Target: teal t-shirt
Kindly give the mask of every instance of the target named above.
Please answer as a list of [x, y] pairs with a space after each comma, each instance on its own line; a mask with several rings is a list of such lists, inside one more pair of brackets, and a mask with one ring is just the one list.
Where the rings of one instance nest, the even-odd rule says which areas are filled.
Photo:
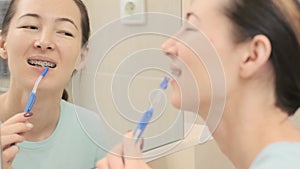
[[300, 143], [294, 142], [278, 142], [280, 143], [275, 143], [268, 146], [264, 149], [262, 151], [257, 157], [252, 164], [250, 168], [251, 169], [300, 169]]
[[[82, 124], [78, 118], [79, 115], [84, 116], [94, 120], [90, 123], [99, 123], [94, 126], [101, 127], [101, 121], [96, 120], [99, 119], [96, 113], [64, 101], [61, 101], [61, 112], [60, 116], [59, 121], [55, 130], [51, 136], [45, 140], [38, 142], [30, 142], [26, 141], [18, 144], [20, 150], [13, 162], [13, 168], [16, 169], [89, 169], [94, 167], [97, 161], [105, 156], [106, 152], [103, 150], [91, 139], [82, 126]], [[96, 127], [95, 133], [102, 137], [104, 133], [101, 128], [97, 129]]]

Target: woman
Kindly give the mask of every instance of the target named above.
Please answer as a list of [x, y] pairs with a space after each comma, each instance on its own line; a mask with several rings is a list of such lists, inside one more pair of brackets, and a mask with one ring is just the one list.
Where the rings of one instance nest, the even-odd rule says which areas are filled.
[[[207, 36], [219, 54], [224, 69], [226, 80], [226, 97], [225, 106], [222, 118], [213, 135], [223, 153], [229, 158], [237, 169], [275, 169], [279, 168], [292, 169], [300, 168], [299, 158], [300, 154], [300, 133], [288, 118], [296, 112], [300, 104], [300, 24], [300, 4], [298, 0], [214, 0], [210, 1], [198, 0], [193, 0], [187, 19], [196, 29], [184, 29], [179, 33], [186, 34], [201, 31]], [[199, 85], [200, 109], [197, 113], [205, 119], [211, 98], [207, 74], [204, 74], [202, 64], [188, 47], [172, 38], [163, 44], [162, 48], [174, 61], [181, 60], [186, 63], [194, 74]], [[99, 169], [137, 169], [150, 168], [141, 160], [136, 160], [109, 154], [107, 157], [97, 163]], [[173, 81], [172, 103], [176, 108], [187, 109], [189, 108], [180, 106], [192, 100], [181, 100], [179, 86]], [[137, 146], [126, 141], [113, 152], [120, 154], [126, 154], [129, 149], [138, 150]], [[180, 82], [181, 75], [175, 79]], [[218, 93], [214, 93], [214, 97], [218, 97]]]
[[[84, 63], [86, 46], [90, 33], [89, 19], [85, 5], [79, 0], [12, 0], [3, 22], [0, 40], [1, 57], [8, 60], [8, 64], [10, 72], [10, 85], [8, 91], [0, 96], [0, 104], [1, 136], [4, 168], [25, 169], [40, 168], [38, 169], [70, 168], [85, 169], [94, 167], [96, 163], [104, 154], [102, 150], [89, 138], [82, 128], [77, 118], [77, 113], [83, 113], [87, 116], [95, 117], [94, 113], [61, 100], [64, 90], [73, 72], [82, 68]], [[44, 65], [50, 68], [46, 76], [43, 78], [38, 87], [36, 101], [29, 116], [25, 117], [23, 111], [26, 105], [30, 93], [36, 80], [44, 69]]]

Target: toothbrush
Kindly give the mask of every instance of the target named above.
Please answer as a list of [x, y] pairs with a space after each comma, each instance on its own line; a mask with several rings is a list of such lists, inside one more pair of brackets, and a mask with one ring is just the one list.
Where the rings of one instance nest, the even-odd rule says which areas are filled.
[[24, 115], [25, 117], [29, 116], [31, 115], [29, 115], [34, 103], [36, 98], [36, 94], [37, 88], [39, 84], [43, 77], [45, 77], [45, 76], [47, 73], [49, 69], [49, 67], [45, 67], [45, 68], [41, 74], [37, 79], [35, 82], [34, 86], [31, 93], [30, 93], [28, 101], [26, 106], [24, 110], [25, 114]]
[[[162, 99], [163, 95], [157, 93], [154, 98], [154, 100], [152, 104], [144, 113], [138, 124], [135, 129], [133, 133], [134, 139], [135, 137], [135, 142], [137, 143], [141, 137], [144, 131], [151, 119], [153, 114], [155, 105], [158, 104], [161, 99]], [[160, 89], [165, 90], [166, 90], [167, 86], [168, 86], [169, 78], [165, 77], [161, 83], [160, 85]]]
[[[157, 106], [157, 105], [163, 97], [163, 96], [160, 91], [160, 93], [156, 93], [152, 102], [152, 104], [144, 113], [138, 124], [135, 129], [133, 133], [134, 139], [136, 144], [140, 139], [141, 138], [143, 133], [151, 119], [154, 111], [154, 109], [153, 107]], [[167, 89], [168, 83], [170, 79], [168, 77], [164, 77], [163, 81], [160, 84], [160, 89], [165, 90]], [[124, 165], [125, 163], [125, 161], [123, 156], [122, 154], [122, 159]], [[98, 169], [95, 167], [91, 168], [89, 169]]]

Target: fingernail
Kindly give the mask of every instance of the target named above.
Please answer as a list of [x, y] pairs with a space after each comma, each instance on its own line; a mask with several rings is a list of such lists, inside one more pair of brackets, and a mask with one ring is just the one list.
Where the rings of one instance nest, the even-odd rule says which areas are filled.
[[33, 128], [33, 124], [31, 123], [26, 123], [26, 126], [29, 128]]
[[31, 112], [27, 112], [29, 113], [25, 113], [24, 116], [25, 117], [30, 117], [34, 114]]
[[141, 138], [140, 150], [143, 150], [144, 144], [144, 138]]
[[128, 130], [125, 134], [124, 136], [128, 138], [134, 137], [133, 136], [133, 130]]
[[122, 156], [122, 162], [124, 166], [125, 164], [125, 160], [123, 154]]

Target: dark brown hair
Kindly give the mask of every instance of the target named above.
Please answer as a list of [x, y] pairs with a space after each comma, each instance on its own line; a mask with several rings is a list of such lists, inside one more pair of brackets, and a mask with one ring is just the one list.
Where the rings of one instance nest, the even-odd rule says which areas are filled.
[[273, 66], [275, 74], [275, 84], [276, 106], [287, 112], [289, 115], [293, 115], [300, 105], [300, 46], [299, 48], [300, 40], [300, 7], [298, 0], [232, 0], [231, 4], [225, 8], [225, 13], [232, 22], [237, 32], [237, 36], [235, 40], [238, 42], [246, 41], [254, 37], [255, 35], [262, 34], [268, 37], [272, 46], [272, 52], [270, 58], [270, 60]]
[[[90, 34], [90, 29], [89, 16], [85, 5], [84, 4], [81, 0], [74, 0], [80, 11], [81, 15], [81, 19], [82, 35], [82, 46], [86, 45], [86, 44], [88, 41]], [[11, 0], [11, 2], [4, 17], [2, 25], [2, 30], [1, 34], [5, 36], [6, 35], [7, 35], [11, 20], [15, 14], [17, 9], [17, 3], [20, 1], [18, 0]]]
[[69, 95], [66, 89], [64, 89], [62, 95], [62, 97], [61, 98], [66, 101], [70, 100], [69, 99]]

